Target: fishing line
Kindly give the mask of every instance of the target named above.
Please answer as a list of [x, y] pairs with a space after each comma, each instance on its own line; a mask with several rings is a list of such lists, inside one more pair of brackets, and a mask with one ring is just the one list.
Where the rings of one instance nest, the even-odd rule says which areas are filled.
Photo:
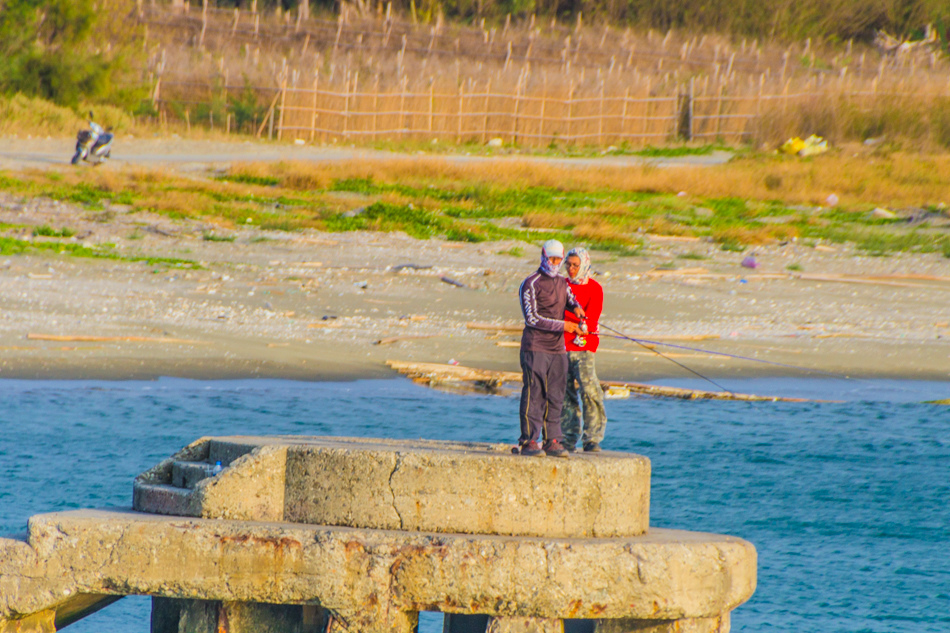
[[727, 394], [734, 395], [734, 392], [724, 387], [708, 377], [675, 360], [670, 357], [665, 355], [657, 350], [648, 346], [636, 339], [626, 336], [601, 322], [598, 325], [618, 334], [622, 338], [629, 340], [653, 352], [663, 358], [673, 363], [687, 371], [712, 384]]
[[[674, 344], [631, 337], [599, 321], [599, 326], [615, 333], [614, 338], [621, 338], [635, 343], [647, 349], [657, 352], [648, 345], [656, 345], [726, 357], [736, 359], [766, 364], [805, 372], [821, 374], [841, 379], [852, 380], [860, 380], [843, 374], [817, 369], [809, 368], [783, 363], [739, 355]], [[684, 368], [685, 366], [666, 356], [656, 353]], [[694, 373], [700, 375], [692, 370], [688, 370]]]

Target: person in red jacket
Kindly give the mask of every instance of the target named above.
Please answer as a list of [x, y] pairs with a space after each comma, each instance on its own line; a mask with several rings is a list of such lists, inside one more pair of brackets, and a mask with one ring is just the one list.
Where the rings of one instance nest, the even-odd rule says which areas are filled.
[[[570, 289], [586, 315], [583, 323], [572, 311], [565, 311], [565, 321], [586, 324], [586, 332], [565, 333], [565, 344], [568, 355], [568, 367], [567, 384], [561, 416], [564, 448], [573, 453], [580, 438], [585, 452], [600, 452], [607, 421], [604, 405], [603, 392], [594, 366], [594, 356], [599, 344], [598, 323], [603, 307], [603, 289], [598, 282], [590, 278], [590, 256], [586, 249], [577, 247], [568, 252], [565, 261]], [[581, 405], [583, 405], [583, 436], [581, 432]]]

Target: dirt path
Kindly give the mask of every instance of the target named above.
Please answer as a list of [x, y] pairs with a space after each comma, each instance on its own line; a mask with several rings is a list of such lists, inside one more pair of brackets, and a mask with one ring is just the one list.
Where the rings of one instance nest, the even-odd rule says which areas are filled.
[[[114, 144], [111, 164], [150, 167], [167, 166], [179, 169], [200, 169], [225, 166], [233, 162], [252, 161], [313, 161], [317, 162], [356, 159], [408, 158], [413, 155], [347, 147], [335, 147], [247, 141], [243, 142], [199, 141], [180, 139], [156, 139], [118, 138]], [[731, 152], [717, 151], [708, 155], [667, 158], [647, 158], [636, 156], [609, 156], [593, 158], [554, 158], [539, 156], [471, 156], [433, 153], [426, 156], [443, 156], [447, 160], [459, 162], [475, 162], [505, 160], [529, 161], [580, 167], [609, 165], [620, 167], [651, 165], [659, 167], [720, 164], [729, 160]], [[0, 169], [48, 168], [68, 165], [73, 154], [75, 140], [67, 139], [5, 139], [0, 150]]]

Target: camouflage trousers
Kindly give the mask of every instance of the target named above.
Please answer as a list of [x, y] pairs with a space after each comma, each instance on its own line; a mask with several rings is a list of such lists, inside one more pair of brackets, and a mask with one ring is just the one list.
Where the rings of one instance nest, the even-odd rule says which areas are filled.
[[[604, 438], [607, 420], [604, 405], [603, 391], [596, 373], [594, 361], [595, 354], [587, 351], [569, 351], [568, 356], [568, 365], [567, 386], [561, 414], [561, 426], [564, 437], [564, 446], [571, 447], [576, 446], [580, 438], [584, 444], [590, 442], [601, 443]], [[581, 432], [581, 407], [583, 407], [583, 436]]]

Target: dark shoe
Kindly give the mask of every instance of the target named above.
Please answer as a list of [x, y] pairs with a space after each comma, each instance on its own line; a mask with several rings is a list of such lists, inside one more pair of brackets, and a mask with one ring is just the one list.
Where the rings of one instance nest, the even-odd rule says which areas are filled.
[[545, 442], [544, 447], [544, 453], [551, 457], [568, 458], [568, 450], [556, 439]]
[[583, 445], [584, 452], [601, 452], [602, 450], [598, 442], [588, 442]]
[[572, 444], [564, 444], [564, 448], [570, 453], [572, 453], [576, 452], [576, 446]]
[[543, 456], [544, 452], [536, 441], [530, 441], [525, 443], [521, 447], [520, 454], [523, 456]]

